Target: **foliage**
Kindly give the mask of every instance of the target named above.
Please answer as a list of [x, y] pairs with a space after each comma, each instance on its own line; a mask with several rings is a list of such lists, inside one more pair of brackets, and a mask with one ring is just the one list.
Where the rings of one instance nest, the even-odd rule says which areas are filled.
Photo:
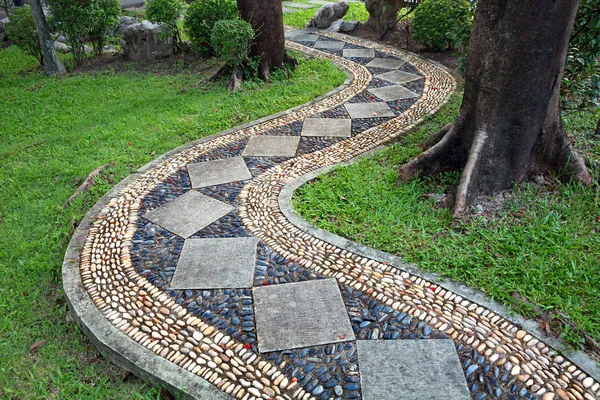
[[147, 3], [146, 17], [152, 22], [160, 24], [166, 29], [165, 34], [172, 36], [173, 40], [174, 46], [178, 48], [181, 41], [181, 37], [178, 26], [178, 21], [186, 3], [182, 0], [148, 0]]
[[229, 67], [234, 67], [240, 64], [245, 60], [249, 53], [251, 44], [254, 37], [254, 32], [250, 23], [241, 19], [233, 19], [231, 20], [222, 20], [218, 21], [214, 24], [211, 36], [211, 46], [218, 57]]
[[97, 7], [96, 11], [94, 12], [93, 23], [90, 27], [89, 32], [89, 40], [96, 55], [102, 54], [103, 48], [107, 41], [109, 30], [118, 24], [118, 17], [121, 15], [120, 0], [96, 0], [92, 6], [93, 7]]
[[39, 41], [34, 21], [29, 5], [26, 5], [15, 9], [10, 18], [10, 22], [6, 26], [7, 36], [19, 47], [28, 54], [34, 56], [39, 61], [40, 65], [43, 65], [43, 53]]
[[473, 19], [474, 9], [473, 5], [466, 0], [426, 0], [416, 8], [412, 21], [413, 33], [413, 38], [418, 42], [429, 48], [440, 50], [444, 50], [457, 48], [463, 51], [467, 46]]
[[193, 48], [197, 51], [203, 53], [214, 53], [210, 45], [211, 39], [211, 33], [214, 25], [217, 21], [222, 20], [233, 19], [239, 16], [237, 8], [236, 2], [232, 0], [196, 0], [191, 4], [186, 12], [184, 19], [184, 27], [186, 30]]

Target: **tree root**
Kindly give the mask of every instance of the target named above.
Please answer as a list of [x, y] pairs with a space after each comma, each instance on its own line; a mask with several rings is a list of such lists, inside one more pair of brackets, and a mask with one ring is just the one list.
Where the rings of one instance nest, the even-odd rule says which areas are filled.
[[114, 161], [103, 165], [93, 170], [87, 177], [84, 181], [73, 194], [67, 199], [65, 203], [63, 203], [62, 208], [66, 208], [68, 206], [81, 194], [88, 191], [93, 185], [96, 177], [107, 167], [110, 165], [114, 165]]

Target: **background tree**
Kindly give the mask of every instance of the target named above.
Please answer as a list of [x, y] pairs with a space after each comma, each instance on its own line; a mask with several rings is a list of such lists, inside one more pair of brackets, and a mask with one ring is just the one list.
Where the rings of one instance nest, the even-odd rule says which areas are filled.
[[29, 4], [35, 25], [43, 55], [43, 64], [44, 70], [47, 75], [62, 75], [66, 73], [66, 70], [63, 64], [58, 58], [54, 46], [54, 44], [50, 36], [49, 28], [39, 0], [30, 0]]
[[13, 0], [0, 0], [0, 9], [2, 9], [6, 15], [6, 16], [10, 18], [10, 14], [13, 6]]
[[404, 6], [404, 0], [365, 0], [365, 7], [369, 13], [369, 17], [366, 23], [368, 26], [374, 28], [379, 34], [382, 39], [387, 32], [395, 26], [398, 21], [398, 11]]
[[581, 156], [573, 149], [562, 124], [559, 104], [561, 83], [569, 40], [579, 1], [567, 0], [557, 3], [552, 0], [479, 0], [468, 50], [464, 95], [460, 111], [454, 122], [433, 136], [430, 147], [414, 160], [398, 169], [399, 181], [449, 171], [462, 170], [453, 208], [454, 217], [461, 217], [474, 197], [509, 188], [533, 175], [552, 171], [587, 184], [592, 181]]

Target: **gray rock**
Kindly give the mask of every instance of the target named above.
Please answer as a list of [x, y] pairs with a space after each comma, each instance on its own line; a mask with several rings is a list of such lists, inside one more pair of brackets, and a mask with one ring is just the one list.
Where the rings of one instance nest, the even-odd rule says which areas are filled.
[[316, 27], [322, 29], [328, 28], [333, 22], [343, 18], [349, 9], [349, 4], [345, 1], [341, 1], [333, 3], [324, 5], [320, 8], [319, 8], [311, 19], [307, 24], [306, 27]]
[[119, 19], [117, 27], [114, 32], [115, 35], [122, 35], [126, 28], [137, 23], [137, 21], [135, 17], [127, 16], [120, 16]]
[[335, 21], [331, 23], [331, 24], [327, 29], [327, 31], [338, 32], [340, 32], [343, 23], [343, 19], [339, 19]]
[[69, 46], [64, 43], [57, 41], [56, 40], [53, 44], [56, 51], [63, 53], [67, 53], [71, 50]]
[[84, 45], [84, 50], [85, 54], [90, 54], [94, 51], [93, 50], [90, 46], [86, 45]]
[[10, 20], [6, 17], [0, 20], [0, 42], [7, 40], [6, 27], [6, 25], [9, 21]]
[[107, 45], [103, 47], [103, 53], [108, 54], [114, 54], [118, 53], [118, 49], [113, 45]]
[[360, 26], [360, 22], [356, 20], [350, 20], [352, 21], [347, 21], [343, 22], [341, 28], [341, 32], [350, 32], [354, 31], [359, 24]]
[[148, 21], [141, 21], [143, 22], [131, 25], [124, 30], [121, 42], [121, 46], [126, 56], [131, 59], [137, 61], [149, 61], [170, 56], [173, 52], [172, 42], [172, 38], [165, 38], [161, 36], [162, 29], [160, 25], [154, 24]]
[[67, 41], [67, 38], [65, 36], [61, 35], [59, 35], [56, 40], [57, 41], [61, 43], [65, 43], [66, 45]]

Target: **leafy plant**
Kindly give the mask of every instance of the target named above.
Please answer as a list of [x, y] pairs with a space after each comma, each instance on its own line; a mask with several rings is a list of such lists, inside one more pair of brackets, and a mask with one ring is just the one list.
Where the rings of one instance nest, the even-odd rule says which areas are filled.
[[211, 45], [214, 51], [228, 67], [234, 67], [242, 63], [247, 58], [254, 35], [254, 31], [250, 23], [239, 18], [230, 20], [221, 20], [216, 22], [213, 27], [211, 37]]
[[473, 19], [474, 7], [471, 3], [466, 0], [427, 0], [419, 5], [415, 11], [412, 22], [413, 32], [413, 39], [429, 48], [440, 50], [452, 49], [457, 48], [463, 51], [467, 48]]
[[28, 54], [34, 56], [39, 62], [41, 66], [44, 63], [42, 50], [39, 41], [33, 17], [29, 6], [27, 5], [15, 9], [10, 18], [10, 22], [6, 26], [6, 30], [9, 37], [15, 44]]
[[93, 5], [97, 8], [94, 14], [94, 22], [89, 31], [89, 41], [91, 42], [93, 50], [96, 55], [102, 54], [103, 48], [107, 42], [109, 30], [118, 24], [118, 18], [121, 14], [120, 3], [119, 1], [111, 0], [96, 0]]
[[203, 53], [214, 53], [210, 44], [213, 26], [217, 21], [238, 18], [238, 12], [236, 3], [232, 0], [197, 0], [190, 5], [184, 17], [184, 27], [189, 37], [193, 48], [197, 51]]
[[147, 3], [146, 17], [152, 22], [161, 24], [164, 27], [166, 35], [172, 36], [176, 54], [181, 42], [181, 37], [178, 25], [178, 21], [183, 10], [185, 3], [183, 0], [149, 0]]

